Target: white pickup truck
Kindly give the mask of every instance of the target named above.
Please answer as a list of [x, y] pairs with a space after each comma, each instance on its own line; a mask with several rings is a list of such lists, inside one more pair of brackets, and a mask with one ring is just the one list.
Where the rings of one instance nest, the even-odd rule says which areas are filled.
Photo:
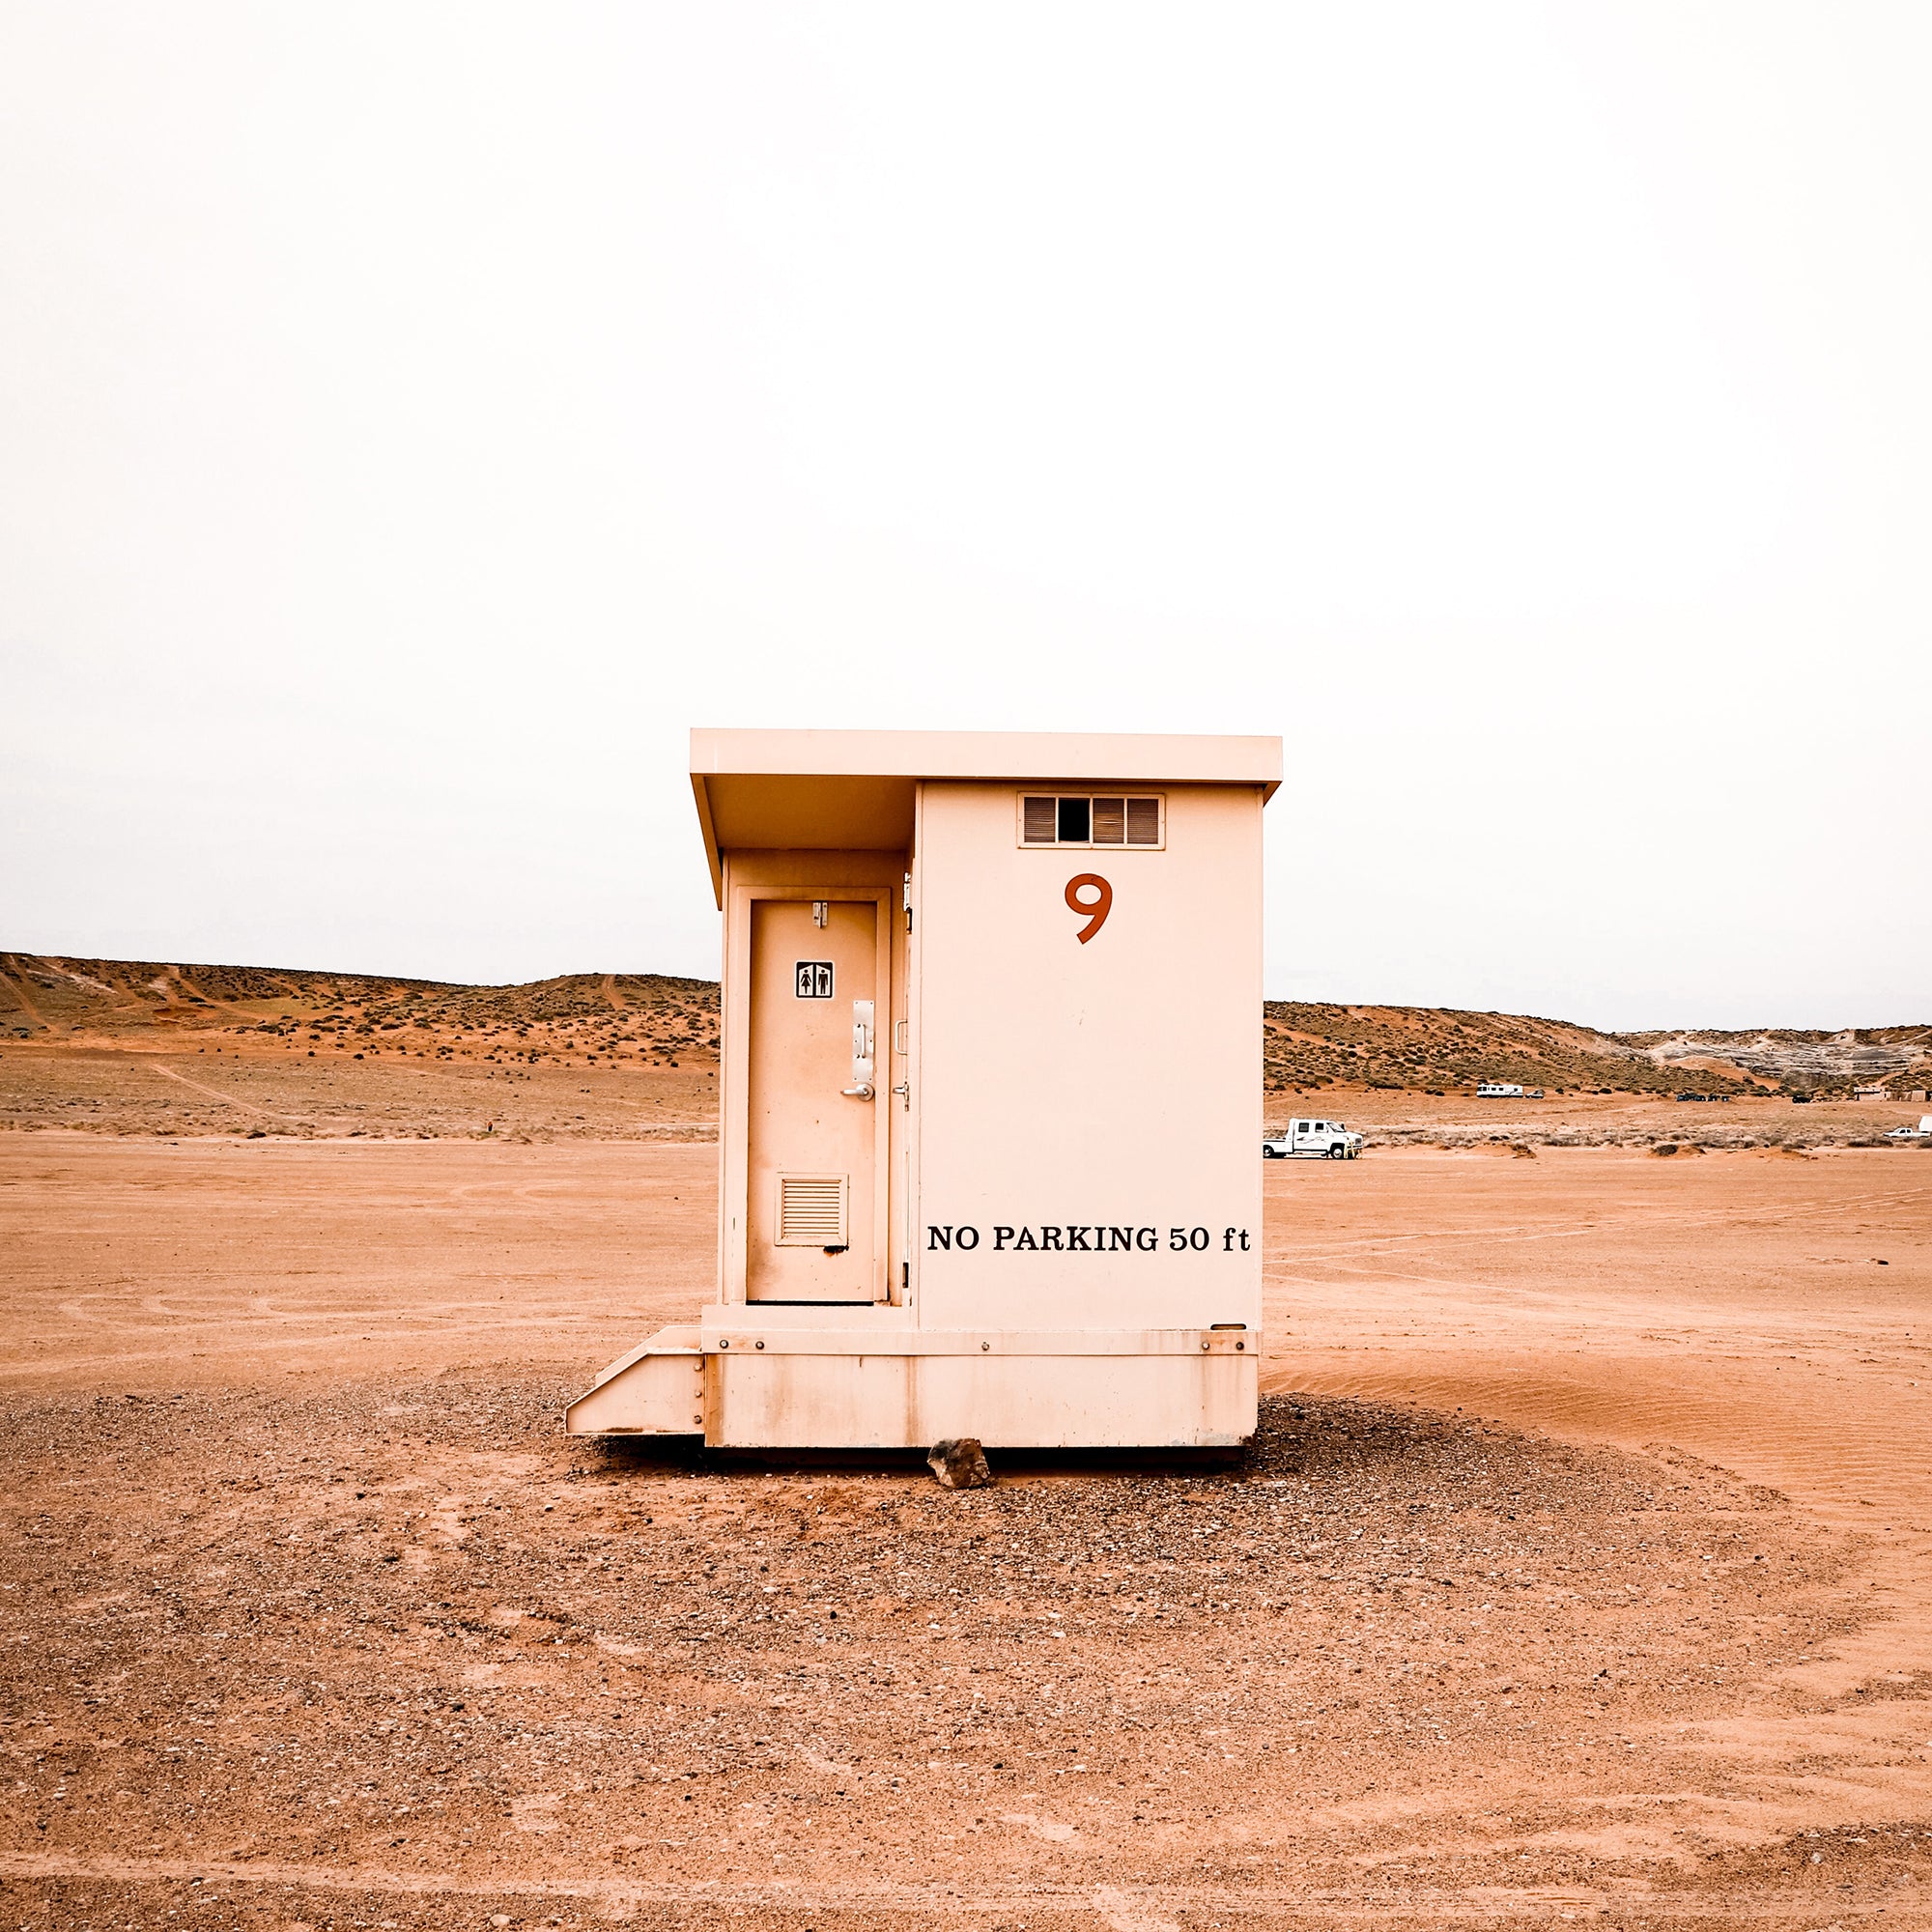
[[1891, 1130], [1884, 1137], [1890, 1140], [1932, 1139], [1932, 1114], [1921, 1117], [1917, 1127], [1903, 1126]]
[[1357, 1158], [1364, 1145], [1363, 1136], [1350, 1131], [1340, 1122], [1312, 1120], [1293, 1120], [1279, 1136], [1263, 1141], [1264, 1159], [1297, 1157]]

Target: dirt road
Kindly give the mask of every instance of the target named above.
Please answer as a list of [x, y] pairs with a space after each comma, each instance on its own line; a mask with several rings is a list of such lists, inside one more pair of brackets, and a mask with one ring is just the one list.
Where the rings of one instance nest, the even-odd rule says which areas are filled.
[[710, 1277], [713, 1148], [641, 1143], [144, 1141], [46, 1132], [0, 1138], [0, 1383], [5, 1402], [0, 1695], [12, 1773], [0, 1821], [0, 1922], [53, 1926], [639, 1924], [1160, 1926], [1932, 1924], [1932, 1157], [1870, 1151], [1663, 1159], [1621, 1150], [1546, 1150], [1536, 1158], [1414, 1149], [1267, 1170], [1272, 1390], [1247, 1464], [1222, 1475], [1005, 1463], [994, 1491], [945, 1494], [918, 1467], [777, 1472], [613, 1454], [559, 1436], [557, 1407], [592, 1368], [703, 1296]]

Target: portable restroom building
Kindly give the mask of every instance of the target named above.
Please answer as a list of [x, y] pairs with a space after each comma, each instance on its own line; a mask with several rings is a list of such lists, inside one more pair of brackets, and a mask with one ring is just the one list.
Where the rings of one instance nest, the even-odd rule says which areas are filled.
[[1261, 1052], [1263, 808], [1280, 781], [1280, 740], [1259, 737], [696, 730], [692, 786], [724, 933], [717, 1293], [695, 1322], [665, 1328], [608, 1368], [567, 1412], [573, 1434], [698, 1435], [720, 1448], [911, 1447], [969, 1435], [990, 1446], [1232, 1446], [1254, 1432], [1261, 1333]]

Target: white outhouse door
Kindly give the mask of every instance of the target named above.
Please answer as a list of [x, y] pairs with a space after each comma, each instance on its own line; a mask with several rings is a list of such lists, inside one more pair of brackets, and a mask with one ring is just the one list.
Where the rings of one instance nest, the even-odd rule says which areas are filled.
[[871, 900], [760, 898], [752, 902], [746, 1295], [751, 1302], [871, 1302], [875, 1293], [876, 1135], [883, 1103], [877, 1097], [878, 1033], [885, 1017], [876, 985], [880, 906]]

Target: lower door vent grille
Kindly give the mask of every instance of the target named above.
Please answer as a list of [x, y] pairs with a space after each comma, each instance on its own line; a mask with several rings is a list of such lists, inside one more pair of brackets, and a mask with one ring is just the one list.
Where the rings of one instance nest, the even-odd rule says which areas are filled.
[[777, 1246], [846, 1248], [847, 1244], [847, 1177], [842, 1175], [779, 1174]]

